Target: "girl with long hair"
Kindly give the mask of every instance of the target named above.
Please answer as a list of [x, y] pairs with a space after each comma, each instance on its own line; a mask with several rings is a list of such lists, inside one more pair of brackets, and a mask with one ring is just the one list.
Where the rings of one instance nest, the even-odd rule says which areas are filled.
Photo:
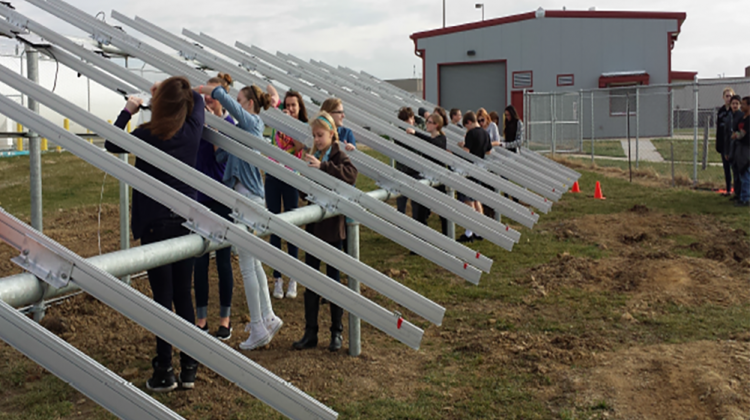
[[[191, 167], [195, 167], [204, 121], [204, 102], [202, 96], [192, 91], [188, 80], [183, 77], [172, 77], [154, 85], [151, 89], [151, 120], [135, 129], [131, 134]], [[154, 301], [170, 310], [174, 309], [178, 316], [193, 325], [195, 318], [191, 293], [194, 258], [184, 260], [148, 270], [148, 277]], [[189, 230], [182, 225], [186, 220], [175, 214], [168, 208], [138, 191], [133, 190], [131, 230], [135, 239], [140, 239], [142, 246], [189, 234]], [[148, 389], [155, 392], [169, 392], [178, 386], [172, 365], [172, 345], [157, 336], [156, 341], [156, 357], [152, 360], [153, 374], [146, 384]], [[197, 195], [195, 189], [137, 157], [135, 167], [180, 192], [195, 199]], [[194, 387], [198, 364], [191, 356], [181, 351], [180, 356], [181, 368], [179, 382], [183, 388], [190, 389]], [[144, 101], [140, 98], [130, 97], [114, 124], [123, 130]], [[107, 140], [105, 144], [106, 150], [113, 153], [129, 153]]]
[[[243, 350], [250, 350], [267, 345], [283, 325], [283, 321], [274, 314], [271, 303], [267, 278], [259, 260], [247, 251], [239, 250], [239, 263], [244, 285], [251, 321], [244, 330], [251, 333], [248, 338], [238, 346]], [[253, 85], [245, 86], [240, 91], [235, 102], [220, 84], [208, 83], [207, 85], [196, 87], [197, 93], [206, 94], [218, 101], [237, 121], [239, 127], [258, 138], [262, 138], [264, 124], [258, 114], [264, 109], [268, 109], [272, 103], [272, 96]], [[258, 168], [235, 156], [228, 153], [222, 149], [218, 149], [216, 157], [218, 162], [226, 162], [226, 169], [222, 181], [226, 185], [260, 205], [265, 207], [263, 179]]]
[[524, 126], [518, 115], [517, 111], [513, 105], [510, 105], [505, 108], [504, 115], [504, 141], [503, 145], [506, 149], [517, 153], [522, 144], [524, 135]]
[[492, 121], [490, 116], [487, 111], [483, 108], [479, 108], [476, 113], [477, 122], [489, 135], [492, 146], [499, 146], [501, 141], [500, 136], [498, 125]]
[[[427, 131], [431, 134], [425, 135], [411, 128], [406, 129], [407, 133], [414, 135], [442, 149], [446, 149], [447, 145], [447, 140], [443, 131], [444, 121], [440, 111], [443, 108], [436, 108], [434, 112], [427, 118], [426, 123]], [[418, 203], [412, 201], [413, 214], [413, 218], [423, 224], [427, 226], [427, 220], [431, 213], [430, 209]], [[444, 235], [447, 235], [447, 220], [441, 216], [441, 230]], [[442, 166], [443, 164], [437, 160], [425, 154], [425, 158], [437, 164]], [[445, 186], [442, 185], [436, 188], [444, 194], [446, 191]]]
[[[340, 145], [334, 120], [327, 112], [321, 111], [310, 123], [314, 140], [312, 152], [306, 155], [305, 159], [310, 167], [317, 168], [349, 184], [355, 184], [358, 172]], [[316, 347], [318, 342], [318, 315], [320, 303], [320, 298], [318, 294], [308, 288], [304, 293], [305, 315], [305, 332], [303, 337], [292, 345], [298, 350]], [[341, 215], [315, 223], [306, 224], [306, 231], [336, 248], [341, 250], [343, 241], [346, 237], [345, 217]], [[330, 306], [331, 316], [331, 339], [328, 350], [334, 352], [341, 348], [343, 341], [342, 335], [343, 329], [342, 319], [343, 309], [331, 302]], [[321, 260], [306, 252], [305, 263], [314, 269], [320, 269]], [[326, 270], [328, 277], [340, 283], [340, 274], [338, 269], [327, 264]]]

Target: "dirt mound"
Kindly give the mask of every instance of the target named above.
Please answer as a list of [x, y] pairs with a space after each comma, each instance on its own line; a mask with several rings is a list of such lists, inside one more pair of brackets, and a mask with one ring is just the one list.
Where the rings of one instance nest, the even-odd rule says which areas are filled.
[[750, 344], [733, 342], [712, 342], [702, 341], [675, 345], [662, 345], [633, 348], [624, 351], [598, 354], [596, 367], [577, 372], [573, 370], [566, 372], [563, 381], [569, 386], [566, 392], [575, 395], [578, 405], [587, 407], [596, 406], [597, 401], [608, 401], [604, 410], [615, 418], [646, 420], [722, 419], [733, 420], [746, 420], [750, 409], [750, 371], [747, 366], [750, 362]]
[[580, 241], [596, 244], [611, 255], [607, 258], [599, 259], [572, 256], [566, 253], [561, 254], [548, 263], [531, 269], [524, 281], [539, 294], [544, 295], [550, 290], [568, 287], [599, 291], [604, 290], [634, 294], [648, 301], [664, 301], [682, 304], [695, 304], [712, 303], [727, 305], [750, 301], [747, 279], [750, 274], [750, 244], [744, 231], [727, 228], [708, 216], [694, 215], [671, 215], [655, 212], [642, 205], [635, 205], [629, 212], [612, 215], [592, 215], [554, 225], [550, 230], [561, 239]]

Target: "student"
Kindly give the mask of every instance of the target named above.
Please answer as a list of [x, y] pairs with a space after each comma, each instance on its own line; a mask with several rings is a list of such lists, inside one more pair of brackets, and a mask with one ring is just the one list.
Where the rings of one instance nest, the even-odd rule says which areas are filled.
[[356, 140], [351, 129], [344, 127], [343, 122], [345, 115], [343, 104], [341, 99], [337, 98], [328, 98], [323, 103], [319, 109], [328, 113], [334, 120], [338, 135], [339, 141], [345, 143], [345, 151], [351, 151], [356, 149]]
[[[291, 211], [298, 208], [299, 194], [298, 190], [266, 172], [265, 177], [265, 196], [267, 208], [274, 214], [281, 214], [283, 205], [283, 211]], [[307, 124], [308, 118], [305, 105], [302, 96], [297, 92], [289, 90], [285, 95], [283, 102], [283, 110], [287, 115]], [[272, 143], [281, 149], [299, 158], [302, 156], [303, 146], [281, 131], [272, 130]], [[273, 273], [274, 283], [273, 298], [280, 299], [284, 298], [284, 287], [282, 275], [278, 270], [274, 269]], [[290, 278], [285, 296], [292, 299], [297, 297], [297, 282]], [[288, 254], [294, 258], [298, 259], [298, 247], [287, 241]], [[273, 234], [270, 237], [270, 244], [281, 250], [281, 238]], [[273, 97], [274, 88], [268, 92]]]
[[415, 125], [421, 129], [424, 130], [426, 129], [425, 122], [426, 124], [426, 119], [429, 117], [430, 113], [426, 108], [422, 107], [420, 107], [417, 114], [419, 118], [416, 120], [416, 124]]
[[480, 108], [476, 114], [477, 122], [489, 135], [492, 146], [500, 146], [501, 141], [498, 126], [496, 123], [492, 122], [488, 113], [484, 108]]
[[[732, 165], [728, 158], [730, 151], [728, 148], [733, 127], [731, 121], [733, 112], [730, 108], [730, 103], [735, 93], [731, 87], [727, 87], [722, 91], [724, 105], [719, 108], [717, 112], [716, 140], [715, 149], [721, 156], [725, 176], [726, 192], [722, 195], [730, 197], [732, 189]], [[738, 188], [735, 192], [738, 193]]]
[[[183, 77], [172, 77], [151, 87], [151, 121], [141, 125], [130, 134], [192, 167], [195, 167], [204, 121], [204, 102], [202, 96], [191, 91], [189, 81]], [[169, 310], [174, 306], [176, 314], [191, 324], [196, 323], [191, 293], [192, 283], [193, 257], [177, 262], [148, 270], [149, 283], [152, 290], [154, 301]], [[190, 234], [188, 229], [181, 225], [186, 221], [166, 207], [137, 190], [133, 190], [131, 230], [134, 238], [144, 245]], [[156, 341], [156, 357], [152, 360], [153, 374], [146, 384], [148, 389], [155, 392], [167, 392], [176, 389], [177, 383], [172, 365], [172, 346], [157, 336]], [[194, 199], [198, 196], [195, 189], [137, 157], [135, 167], [176, 190]], [[186, 353], [180, 352], [180, 383], [183, 388], [190, 389], [194, 387], [198, 363]], [[138, 112], [142, 99], [130, 97], [114, 124], [124, 130], [132, 116]], [[129, 153], [123, 149], [106, 140], [105, 149], [113, 153]]]
[[[215, 336], [222, 341], [230, 340], [232, 331], [230, 321], [233, 286], [233, 277], [231, 261], [231, 247], [227, 247], [215, 251], [215, 262], [219, 278], [220, 318], [220, 324]], [[209, 252], [195, 259], [194, 278], [194, 283], [196, 306], [196, 325], [201, 329], [208, 332], [207, 315], [209, 295], [209, 281], [208, 277], [209, 261]], [[221, 183], [224, 175], [226, 164], [217, 162], [215, 153], [216, 147], [201, 138], [198, 152], [196, 169]], [[230, 220], [231, 209], [199, 191], [197, 195], [198, 201], [225, 219]], [[234, 120], [218, 102], [207, 95], [205, 99], [205, 109], [234, 125]], [[208, 83], [220, 84], [227, 92], [232, 83], [232, 77], [227, 74], [220, 73], [215, 77], [209, 79]]]
[[733, 133], [731, 137], [735, 141], [733, 155], [735, 165], [735, 169], [739, 172], [741, 181], [739, 198], [735, 206], [742, 207], [746, 207], [750, 206], [750, 96], [742, 97], [741, 109], [743, 116], [737, 124], [737, 128]]
[[[260, 262], [250, 252], [238, 249], [240, 270], [242, 274], [251, 321], [244, 330], [250, 333], [249, 338], [238, 346], [243, 350], [250, 350], [267, 345], [283, 325], [283, 321], [275, 315], [272, 309], [267, 278]], [[258, 115], [261, 109], [269, 109], [273, 98], [255, 85], [245, 86], [240, 91], [235, 102], [219, 84], [210, 83], [205, 86], [196, 87], [197, 93], [206, 94], [218, 101], [237, 121], [240, 128], [261, 139], [265, 125]], [[260, 172], [256, 167], [222, 149], [217, 149], [217, 161], [227, 163], [223, 179], [224, 184], [258, 204], [264, 207], [264, 187]]]
[[448, 126], [449, 122], [448, 116], [444, 108], [437, 106], [433, 111], [432, 115], [433, 114], [437, 113], [441, 118], [443, 122], [443, 127]]
[[[492, 145], [487, 131], [478, 123], [477, 118], [473, 112], [469, 111], [463, 117], [463, 124], [467, 131], [465, 137], [465, 141], [458, 144], [459, 147], [475, 156], [483, 158], [487, 155], [491, 153]], [[470, 206], [479, 213], [483, 213], [482, 203], [460, 193], [458, 199]], [[475, 240], [481, 240], [481, 237], [474, 235], [472, 231], [468, 230], [457, 240], [460, 242], [471, 242]]]
[[731, 194], [730, 201], [735, 201], [739, 200], [742, 183], [740, 173], [736, 167], [734, 154], [735, 150], [736, 142], [732, 137], [732, 133], [737, 130], [737, 126], [743, 117], [743, 112], [740, 110], [742, 98], [738, 95], [733, 95], [730, 100], [730, 111], [724, 117], [725, 129], [723, 150], [725, 155], [721, 156], [730, 163], [731, 171], [733, 172], [734, 194]]
[[496, 111], [491, 111], [489, 114], [490, 120], [498, 126], [498, 128], [500, 128], [500, 124], [499, 115]]
[[[313, 152], [306, 155], [305, 159], [310, 167], [317, 168], [349, 184], [355, 184], [358, 172], [338, 142], [338, 136], [334, 120], [328, 112], [323, 111], [310, 122], [314, 140]], [[293, 347], [298, 350], [313, 348], [317, 346], [318, 338], [318, 315], [320, 303], [320, 296], [309, 288], [304, 293], [305, 311], [305, 334], [299, 341], [293, 343]], [[336, 248], [341, 250], [343, 240], [347, 237], [344, 216], [340, 215], [317, 223], [307, 224], [306, 231]], [[334, 352], [341, 348], [343, 340], [342, 336], [343, 328], [342, 320], [343, 309], [331, 302], [330, 306], [331, 314], [331, 339], [328, 350]], [[320, 260], [307, 252], [304, 262], [316, 270], [320, 270]], [[340, 274], [338, 269], [327, 264], [326, 270], [328, 277], [340, 283]]]
[[523, 142], [524, 130], [523, 122], [520, 119], [514, 106], [510, 105], [505, 108], [504, 115], [504, 138], [505, 142], [502, 144], [506, 149], [517, 153]]
[[460, 109], [456, 108], [452, 108], [450, 111], [450, 123], [459, 127], [463, 128], [462, 121], [462, 114]]
[[[411, 126], [415, 126], [415, 116], [412, 109], [409, 107], [402, 107], [399, 111], [398, 118]], [[397, 161], [396, 162], [396, 169], [415, 179], [419, 179], [419, 172]], [[396, 198], [397, 210], [401, 213], [405, 214], [407, 205], [409, 200], [407, 196], [402, 195]], [[413, 152], [414, 150], [395, 140], [396, 144]], [[414, 217], [414, 209], [412, 209], [412, 217]]]
[[[410, 134], [414, 135], [442, 149], [446, 149], [447, 142], [445, 134], [442, 130], [443, 126], [443, 119], [436, 107], [436, 111], [427, 119], [426, 124], [428, 131], [431, 135], [425, 135], [410, 128], [405, 131]], [[413, 218], [426, 226], [431, 212], [430, 209], [418, 203], [412, 201], [413, 213]], [[444, 217], [440, 216], [441, 224], [441, 228], [443, 235], [447, 235], [447, 221]], [[437, 164], [442, 166], [443, 163], [425, 154], [425, 158]], [[445, 185], [440, 185], [437, 189], [443, 193], [446, 193]]]

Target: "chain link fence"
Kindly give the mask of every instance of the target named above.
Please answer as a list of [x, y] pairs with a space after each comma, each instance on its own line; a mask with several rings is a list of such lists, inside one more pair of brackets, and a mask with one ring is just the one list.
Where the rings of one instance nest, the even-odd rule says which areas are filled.
[[722, 93], [728, 87], [741, 97], [750, 96], [750, 78], [726, 78], [667, 85], [645, 85], [621, 86], [572, 92], [524, 92], [524, 110], [527, 146], [543, 153], [564, 154], [572, 159], [582, 159], [602, 166], [636, 170], [642, 176], [654, 176], [671, 177], [674, 183], [718, 189], [724, 188], [725, 178], [720, 156], [715, 147], [717, 110], [724, 105]]

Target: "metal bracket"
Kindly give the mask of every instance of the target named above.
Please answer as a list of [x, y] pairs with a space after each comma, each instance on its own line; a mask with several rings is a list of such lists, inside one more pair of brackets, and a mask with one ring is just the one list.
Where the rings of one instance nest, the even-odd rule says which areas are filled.
[[103, 45], [111, 45], [111, 41], [112, 37], [95, 28], [93, 28], [91, 32], [92, 32], [92, 38], [100, 44]]
[[210, 217], [207, 217], [205, 213], [194, 207], [190, 211], [188, 219], [183, 225], [190, 230], [210, 240], [219, 244], [224, 243], [228, 229], [228, 228], [221, 223], [219, 223]]
[[247, 60], [242, 60], [241, 65], [242, 67], [248, 71], [257, 71], [257, 66], [255, 65], [251, 62]]
[[178, 50], [178, 55], [188, 61], [192, 61], [196, 60], [197, 56], [198, 55], [194, 52], [187, 52], [182, 50]]
[[61, 288], [68, 285], [74, 268], [74, 264], [68, 260], [62, 257], [40, 244], [38, 239], [28, 233], [25, 235], [21, 255], [11, 259], [11, 261], [33, 274], [43, 281], [56, 288]]
[[382, 180], [376, 181], [376, 185], [387, 191], [390, 194], [401, 195], [402, 193], [400, 188], [398, 184], [389, 180], [385, 179], [380, 179]]
[[[10, 12], [8, 17], [6, 19], [7, 23], [16, 27], [23, 30], [27, 30], [28, 20], [27, 18], [21, 17], [21, 15], [16, 12]], [[8, 6], [9, 8], [13, 8], [9, 5]]]
[[235, 208], [231, 216], [236, 220], [250, 227], [254, 230], [256, 235], [261, 235], [269, 229], [272, 218], [271, 216], [255, 209], [238, 200], [235, 206]]
[[327, 212], [338, 212], [338, 206], [339, 198], [334, 198], [328, 197], [316, 196], [312, 194], [308, 194], [306, 198], [309, 202], [313, 203], [323, 208]]

